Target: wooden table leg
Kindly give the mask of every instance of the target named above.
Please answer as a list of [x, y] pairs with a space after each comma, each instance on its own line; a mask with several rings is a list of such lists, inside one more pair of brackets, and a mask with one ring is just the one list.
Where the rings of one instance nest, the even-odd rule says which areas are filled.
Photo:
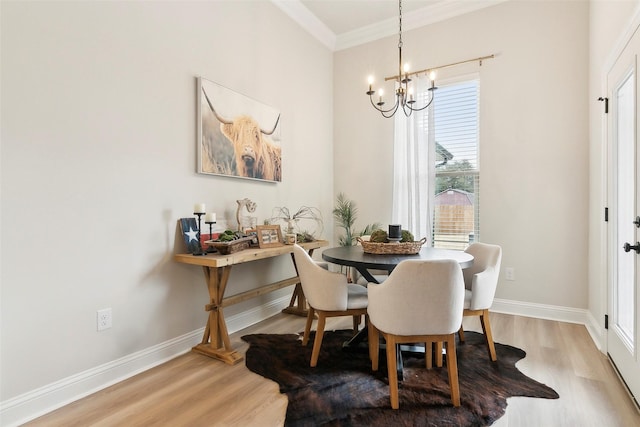
[[223, 361], [231, 365], [236, 364], [243, 360], [243, 356], [232, 348], [224, 317], [222, 304], [225, 291], [231, 270], [231, 266], [227, 266], [216, 268], [203, 266], [203, 268], [210, 298], [210, 302], [204, 309], [209, 312], [208, 320], [201, 343], [192, 348], [192, 350]]

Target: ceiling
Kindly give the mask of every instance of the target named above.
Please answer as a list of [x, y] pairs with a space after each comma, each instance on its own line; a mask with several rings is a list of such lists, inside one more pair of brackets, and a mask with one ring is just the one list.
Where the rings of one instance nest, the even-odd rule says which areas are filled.
[[[399, 20], [398, 0], [299, 0], [308, 9], [334, 33], [338, 36], [351, 31], [389, 19]], [[446, 0], [404, 0], [402, 4], [403, 14], [440, 3]]]
[[[270, 0], [331, 50], [341, 50], [385, 37], [398, 34], [398, 0]], [[402, 0], [402, 31], [410, 30], [497, 4], [508, 0]]]

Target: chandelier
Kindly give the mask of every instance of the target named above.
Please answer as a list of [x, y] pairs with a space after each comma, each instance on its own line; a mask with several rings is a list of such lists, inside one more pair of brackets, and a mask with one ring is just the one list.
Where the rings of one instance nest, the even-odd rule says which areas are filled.
[[373, 79], [373, 75], [368, 78], [369, 88], [366, 93], [370, 98], [371, 105], [386, 118], [392, 118], [401, 106], [404, 115], [408, 117], [415, 111], [420, 111], [425, 109], [431, 105], [434, 99], [434, 95], [437, 88], [435, 85], [435, 70], [429, 69], [420, 71], [428, 75], [432, 85], [428, 89], [429, 94], [428, 99], [423, 106], [415, 106], [416, 102], [413, 91], [413, 87], [409, 84], [412, 81], [410, 77], [419, 73], [409, 73], [409, 67], [408, 63], [402, 64], [402, 49], [403, 45], [402, 38], [402, 0], [399, 0], [399, 36], [398, 49], [399, 53], [398, 74], [384, 80], [394, 80], [398, 83], [395, 93], [395, 104], [389, 109], [384, 108], [385, 103], [383, 99], [383, 89], [378, 89], [378, 101], [374, 102], [374, 95], [376, 91], [372, 89]]

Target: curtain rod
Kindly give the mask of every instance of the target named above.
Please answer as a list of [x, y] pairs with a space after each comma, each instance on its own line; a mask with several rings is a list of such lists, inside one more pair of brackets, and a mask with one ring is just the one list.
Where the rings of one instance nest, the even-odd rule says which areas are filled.
[[[492, 59], [496, 56], [493, 54], [490, 55], [466, 60], [435, 67], [430, 68], [408, 73], [408, 76], [412, 76], [417, 75], [423, 73], [427, 73], [432, 70], [436, 70], [450, 67], [467, 63], [472, 62], [478, 61], [480, 66], [482, 65], [482, 61], [488, 59]], [[392, 80], [398, 80], [398, 76], [397, 75], [385, 78], [385, 81]]]

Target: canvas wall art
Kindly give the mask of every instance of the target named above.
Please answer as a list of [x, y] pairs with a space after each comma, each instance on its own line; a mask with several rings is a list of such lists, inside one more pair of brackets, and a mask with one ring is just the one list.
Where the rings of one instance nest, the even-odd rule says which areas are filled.
[[275, 182], [282, 182], [282, 157], [280, 125], [281, 121], [280, 112], [276, 109], [261, 103], [213, 82], [200, 77], [198, 81], [198, 124], [197, 171], [204, 174], [219, 175]]

